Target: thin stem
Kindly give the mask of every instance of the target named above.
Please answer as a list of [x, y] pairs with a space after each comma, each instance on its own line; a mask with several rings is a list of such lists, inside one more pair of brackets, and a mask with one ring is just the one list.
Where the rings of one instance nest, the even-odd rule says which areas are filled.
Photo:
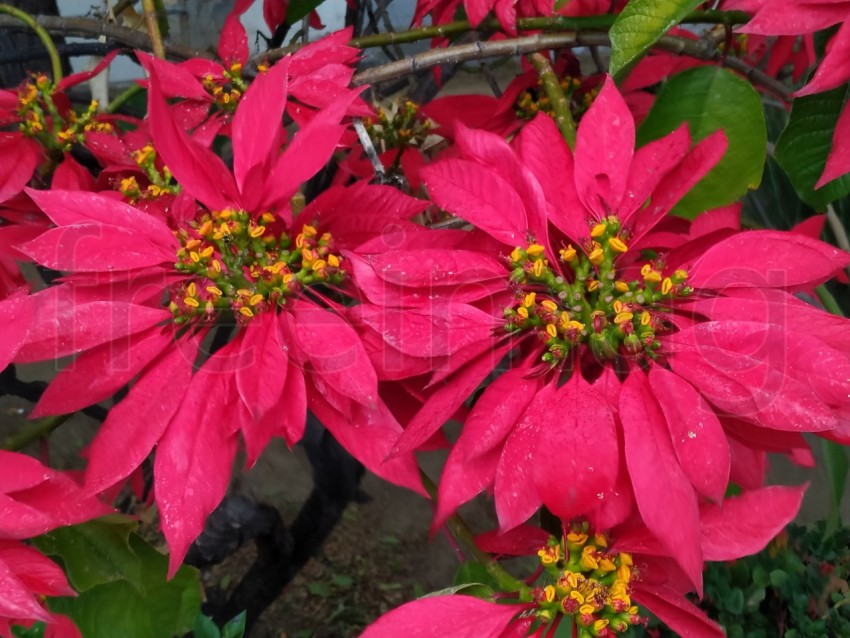
[[110, 114], [117, 112], [127, 101], [143, 90], [141, 86], [137, 84], [133, 84], [115, 97], [106, 107], [105, 111]]
[[[499, 585], [502, 590], [508, 592], [526, 592], [528, 587], [509, 573], [490, 555], [482, 550], [476, 545], [473, 534], [463, 519], [457, 513], [448, 519], [447, 524], [455, 538], [464, 544], [468, 551], [475, 561], [480, 562]], [[421, 476], [425, 489], [434, 501], [437, 496], [437, 486], [434, 482], [424, 471], [420, 469]]]
[[549, 58], [536, 51], [528, 56], [538, 73], [539, 80], [548, 98], [554, 113], [554, 119], [562, 135], [571, 149], [574, 149], [576, 140], [576, 124], [572, 116], [569, 102], [566, 97], [558, 79], [551, 66]]
[[[524, 54], [549, 49], [580, 46], [610, 46], [610, 38], [606, 32], [578, 32], [546, 33], [504, 40], [463, 44], [424, 52], [399, 61], [370, 68], [355, 75], [352, 80], [353, 85], [372, 84], [393, 79], [441, 64], [457, 64], [465, 61]], [[703, 41], [673, 36], [662, 36], [653, 47], [678, 55], [684, 55], [705, 61], [721, 62], [718, 51]], [[780, 82], [763, 72], [736, 58], [728, 58], [722, 61], [723, 65], [745, 75], [751, 82], [761, 85], [786, 102], [791, 102], [791, 91]]]
[[154, 0], [142, 0], [142, 3], [147, 30], [151, 43], [154, 56], [164, 60], [166, 56], [165, 51], [157, 17], [156, 9]]
[[843, 317], [844, 313], [838, 304], [835, 298], [825, 285], [816, 286], [815, 292], [825, 309], [832, 314]]
[[48, 417], [43, 419], [19, 433], [8, 437], [3, 440], [0, 449], [11, 451], [18, 451], [24, 448], [31, 443], [45, 437], [69, 419], [71, 414]]
[[3, 2], [0, 6], [0, 13], [4, 13], [14, 17], [23, 22], [33, 30], [42, 42], [50, 58], [53, 78], [52, 79], [54, 86], [60, 82], [63, 78], [62, 65], [61, 58], [52, 39], [46, 30], [38, 23], [34, 17], [19, 9]]

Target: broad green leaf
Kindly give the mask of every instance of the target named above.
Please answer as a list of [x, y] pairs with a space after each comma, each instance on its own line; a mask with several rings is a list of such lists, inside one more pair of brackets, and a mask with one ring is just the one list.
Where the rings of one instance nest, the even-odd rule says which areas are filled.
[[628, 70], [635, 63], [668, 31], [675, 26], [700, 4], [702, 0], [631, 0], [618, 16], [610, 30], [611, 48], [610, 74], [619, 80]]
[[36, 547], [45, 554], [60, 557], [63, 563], [70, 583], [78, 592], [84, 592], [98, 585], [118, 581], [125, 581], [135, 587], [140, 587], [141, 567], [138, 556], [132, 551], [129, 542], [130, 535], [137, 527], [136, 523], [123, 516], [109, 516], [82, 524], [69, 527], [58, 528], [34, 540]]
[[52, 611], [65, 614], [72, 618], [86, 638], [171, 638], [182, 635], [192, 629], [200, 611], [200, 587], [197, 569], [182, 566], [172, 580], [167, 581], [168, 558], [154, 549], [138, 536], [134, 534], [129, 537], [130, 550], [138, 557], [140, 568], [140, 587], [125, 580], [118, 580], [98, 585], [82, 593], [76, 598], [58, 598], [48, 600]]
[[837, 527], [841, 524], [840, 508], [846, 487], [849, 466], [847, 451], [845, 447], [833, 441], [822, 439], [821, 441], [827, 475], [829, 480], [831, 499], [829, 521]]
[[193, 629], [193, 638], [221, 638], [221, 634], [218, 627], [211, 618], [203, 614], [199, 614], [195, 621]]
[[291, 0], [287, 7], [286, 22], [288, 25], [292, 25], [303, 19], [312, 11], [324, 2], [324, 0]]
[[246, 626], [246, 612], [243, 611], [224, 625], [222, 629], [222, 638], [243, 638]]
[[723, 158], [673, 209], [673, 213], [690, 219], [707, 210], [727, 205], [738, 200], [749, 190], [759, 187], [766, 155], [767, 138], [765, 120], [760, 97], [750, 83], [728, 70], [713, 65], [690, 69], [674, 76], [666, 83], [658, 95], [652, 109], [637, 134], [638, 145], [642, 145], [670, 133], [683, 122], [687, 122], [693, 142], [697, 141], [722, 128], [728, 140], [728, 148]]
[[775, 149], [776, 160], [789, 176], [800, 198], [818, 211], [824, 211], [829, 203], [850, 194], [850, 175], [846, 175], [831, 182], [820, 189], [813, 190], [822, 173], [831, 147], [834, 129], [849, 92], [846, 86], [831, 91], [798, 98], [794, 100], [788, 125], [780, 136]]

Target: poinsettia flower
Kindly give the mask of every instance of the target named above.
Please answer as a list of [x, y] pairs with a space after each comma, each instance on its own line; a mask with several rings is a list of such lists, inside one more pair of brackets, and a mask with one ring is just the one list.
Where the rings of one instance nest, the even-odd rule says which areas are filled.
[[81, 634], [71, 620], [65, 616], [52, 613], [44, 607], [44, 596], [76, 596], [76, 592], [70, 587], [61, 568], [36, 550], [18, 541], [0, 540], [0, 638], [13, 638], [12, 626], [19, 625], [27, 626], [36, 621], [41, 621], [47, 624], [47, 634], [57, 638], [81, 638]]
[[[507, 371], [484, 390], [467, 418], [441, 478], [436, 524], [481, 490], [493, 489], [501, 528], [510, 529], [524, 522], [543, 505], [566, 521], [581, 514], [612, 528], [636, 511], [697, 586], [701, 577], [698, 508], [703, 499], [721, 503], [731, 472], [730, 431], [818, 432], [841, 436], [847, 429], [848, 398], [822, 370], [845, 369], [850, 363], [841, 345], [848, 322], [809, 307], [799, 316], [791, 292], [822, 283], [850, 262], [850, 256], [826, 244], [795, 233], [738, 230], [697, 221], [687, 241], [670, 241], [669, 233], [655, 232], [669, 210], [714, 165], [727, 147], [722, 133], [711, 134], [693, 147], [686, 126], [635, 151], [633, 117], [609, 79], [578, 127], [575, 153], [570, 152], [550, 118], [538, 117], [516, 137], [512, 146], [493, 134], [459, 128], [456, 157], [436, 162], [422, 170], [432, 201], [492, 238], [466, 251], [411, 250], [353, 259], [357, 281], [372, 300], [415, 308], [451, 302], [475, 304], [503, 322], [504, 329], [483, 341], [485, 354], [430, 380], [436, 389], [407, 427], [396, 449], [408, 452], [430, 438], [487, 376], [506, 353], [514, 351]], [[802, 316], [816, 316], [815, 328], [799, 331], [795, 322]]]
[[[323, 110], [294, 136], [281, 154], [288, 57], [251, 83], [233, 117], [233, 173], [208, 148], [189, 137], [169, 115], [156, 71], [150, 76], [149, 117], [154, 146], [181, 187], [166, 222], [106, 195], [65, 191], [29, 192], [57, 226], [20, 249], [41, 265], [69, 272], [62, 284], [33, 295], [36, 318], [15, 360], [28, 361], [78, 354], [77, 360], [54, 379], [35, 408], [35, 414], [66, 413], [106, 398], [135, 378], [128, 395], [112, 409], [90, 448], [85, 486], [98, 493], [129, 475], [156, 446], [155, 491], [165, 535], [171, 549], [170, 573], [174, 574], [190, 544], [225, 493], [240, 432], [252, 463], [273, 436], [283, 436], [291, 446], [301, 438], [308, 406], [353, 455], [383, 478], [422, 492], [417, 466], [411, 454], [385, 460], [402, 429], [379, 397], [377, 376], [362, 343], [345, 319], [337, 295], [360, 296], [352, 286], [342, 254], [356, 208], [347, 198], [362, 199], [373, 222], [373, 234], [420, 211], [428, 203], [408, 198], [406, 207], [384, 196], [387, 188], [363, 185], [335, 191], [340, 207], [308, 207], [295, 217], [289, 203], [298, 188], [327, 162], [345, 128], [341, 121], [355, 93]], [[201, 340], [212, 329], [235, 329], [237, 334], [193, 371]]]
[[[234, 111], [250, 83], [243, 73], [249, 57], [246, 32], [238, 17], [252, 4], [250, 0], [239, 0], [229, 14], [220, 38], [218, 51], [221, 63], [213, 60], [197, 58], [177, 64], [156, 58], [144, 52], [138, 52], [139, 61], [148, 72], [156, 70], [164, 96], [183, 98], [176, 108], [178, 113], [186, 113], [185, 129], [194, 128], [193, 137], [210, 144], [217, 134], [229, 134], [229, 127]], [[367, 116], [373, 112], [349, 87], [360, 51], [347, 45], [352, 36], [352, 27], [336, 32], [299, 49], [291, 57], [286, 78], [288, 99], [286, 113], [298, 124], [303, 126], [321, 109], [352, 96], [347, 108], [348, 115]], [[260, 74], [264, 73], [268, 66], [262, 63], [259, 67]], [[148, 81], [141, 81], [142, 86], [148, 86]]]

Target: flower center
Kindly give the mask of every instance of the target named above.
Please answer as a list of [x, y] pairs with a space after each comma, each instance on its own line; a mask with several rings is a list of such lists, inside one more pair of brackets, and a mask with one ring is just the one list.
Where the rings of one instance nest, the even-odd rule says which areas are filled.
[[305, 224], [293, 242], [283, 229], [280, 220], [270, 213], [263, 213], [258, 219], [244, 211], [227, 209], [206, 214], [175, 232], [182, 246], [177, 252], [176, 269], [188, 277], [171, 290], [169, 307], [176, 323], [181, 324], [194, 320], [213, 320], [224, 312], [232, 312], [238, 322], [245, 324], [260, 312], [283, 306], [288, 298], [298, 295], [307, 287], [325, 284], [338, 285], [344, 281], [346, 274], [341, 265], [343, 260], [334, 250], [334, 241], [329, 233], [320, 235], [315, 227]]
[[112, 127], [110, 123], [97, 120], [98, 101], [93, 99], [86, 110], [79, 114], [72, 109], [61, 113], [53, 98], [54, 87], [46, 75], [41, 74], [34, 77], [32, 81], [25, 83], [18, 91], [18, 115], [21, 120], [18, 128], [24, 135], [36, 139], [44, 148], [51, 150], [68, 151], [76, 143], [83, 143], [86, 133], [92, 131], [112, 132]]
[[167, 166], [162, 166], [161, 170], [156, 166], [157, 153], [151, 144], [148, 144], [133, 153], [136, 163], [145, 174], [148, 184], [142, 189], [135, 176], [129, 176], [120, 180], [118, 187], [119, 190], [132, 204], [141, 199], [155, 198], [165, 194], [179, 194], [180, 186], [175, 182], [171, 173]]
[[242, 66], [239, 62], [232, 64], [228, 70], [224, 70], [221, 78], [217, 78], [208, 73], [202, 80], [203, 87], [212, 98], [217, 106], [223, 110], [231, 113], [235, 111], [240, 99], [248, 87], [241, 76]]
[[[584, 87], [580, 78], [565, 75], [559, 83], [569, 104], [572, 115], [577, 121], [588, 110], [599, 91], [599, 86], [589, 89]], [[550, 101], [543, 90], [542, 86], [539, 82], [536, 86], [521, 93], [517, 98], [514, 104], [514, 111], [517, 117], [523, 120], [532, 120], [538, 112], [543, 112], [553, 118], [555, 117], [554, 111]]]
[[573, 525], [567, 536], [559, 540], [554, 537], [537, 553], [549, 583], [535, 588], [533, 594], [538, 617], [545, 621], [552, 621], [560, 614], [572, 617], [578, 638], [589, 638], [601, 635], [614, 635], [625, 633], [630, 626], [647, 622], [639, 614], [638, 607], [631, 603], [631, 583], [638, 579], [630, 553], [609, 553], [607, 538], [602, 534], [588, 535], [588, 524]]
[[658, 261], [646, 261], [639, 270], [641, 278], [629, 281], [619, 278], [616, 261], [628, 251], [625, 237], [620, 234], [621, 227], [618, 219], [612, 216], [592, 227], [590, 243], [584, 253], [570, 245], [559, 250], [559, 260], [563, 267], [556, 271], [544, 256], [544, 246], [534, 243], [525, 248], [517, 247], [509, 257], [512, 268], [511, 281], [516, 285], [516, 303], [504, 310], [506, 330], [511, 333], [531, 330], [548, 346], [542, 360], [553, 365], [565, 360], [573, 348], [586, 343], [599, 358], [614, 359], [624, 353], [654, 357], [659, 344], [655, 336], [671, 327], [664, 314], [674, 298], [688, 296], [693, 290], [686, 285], [687, 273], [681, 269], [666, 278], [662, 274], [663, 265]]

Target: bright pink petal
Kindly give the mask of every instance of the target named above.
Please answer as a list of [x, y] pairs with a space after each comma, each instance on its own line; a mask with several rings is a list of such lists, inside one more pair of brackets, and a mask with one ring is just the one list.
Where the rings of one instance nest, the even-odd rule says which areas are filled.
[[43, 152], [39, 144], [32, 139], [18, 135], [0, 135], [0, 202], [3, 202], [17, 195], [23, 191], [42, 159]]
[[266, 313], [250, 323], [241, 340], [241, 353], [242, 359], [236, 373], [236, 386], [243, 401], [255, 421], [259, 422], [278, 401], [285, 385], [288, 365], [287, 346], [284, 342], [277, 319], [273, 314]]
[[232, 135], [234, 159], [233, 168], [237, 183], [244, 195], [245, 177], [253, 167], [269, 168], [276, 157], [283, 142], [284, 130], [282, 124], [282, 119], [287, 97], [287, 75], [289, 67], [289, 58], [285, 58], [271, 67], [268, 72], [259, 74], [241, 98], [232, 123]]
[[49, 613], [37, 601], [34, 594], [0, 558], [0, 618], [26, 619], [48, 621]]
[[660, 398], [659, 402], [667, 422], [670, 435], [682, 470], [697, 491], [718, 502], [722, 499], [728, 485], [730, 466], [730, 453], [726, 436], [720, 423], [710, 406], [688, 382], [658, 365], [653, 365], [650, 370], [649, 380], [655, 396]]
[[593, 213], [597, 220], [617, 211], [624, 196], [633, 156], [635, 141], [634, 120], [625, 102], [610, 77], [606, 77], [604, 85], [588, 111], [584, 116], [578, 129], [575, 151], [575, 178], [577, 193], [587, 209]]
[[48, 596], [75, 596], [76, 594], [69, 584], [63, 571], [58, 565], [35, 549], [18, 541], [0, 541], [0, 563], [5, 563], [30, 590]]
[[[432, 248], [428, 249], [411, 249], [400, 252], [388, 252], [369, 256], [368, 260], [380, 278], [389, 283], [401, 286], [421, 289], [426, 297], [432, 288], [473, 284], [489, 280], [504, 280], [508, 272], [506, 266], [494, 256], [476, 251], [453, 249]], [[453, 294], [452, 301], [458, 301]]]
[[670, 134], [648, 143], [636, 151], [631, 166], [625, 195], [619, 210], [620, 221], [624, 223], [647, 202], [663, 178], [679, 164], [689, 151], [691, 142], [687, 124], [682, 124]]
[[284, 152], [278, 159], [266, 181], [267, 192], [263, 195], [262, 202], [270, 207], [277, 208], [287, 203], [300, 185], [318, 172], [329, 160], [345, 129], [341, 121], [350, 105], [358, 96], [359, 91], [354, 91], [322, 111], [296, 133]]
[[249, 53], [246, 30], [240, 21], [241, 15], [253, 4], [253, 0], [237, 0], [233, 8], [226, 18], [221, 32], [218, 44], [218, 57], [229, 66], [235, 63], [243, 65], [247, 62]]
[[325, 384], [339, 393], [365, 406], [375, 406], [378, 400], [377, 377], [367, 354], [354, 329], [338, 315], [311, 304], [303, 303], [298, 306], [292, 314], [291, 329], [293, 335], [307, 359], [313, 373], [313, 382], [321, 389]]
[[830, 90], [842, 85], [850, 79], [850, 66], [847, 62], [850, 57], [850, 27], [846, 21], [850, 12], [845, 4], [843, 11], [843, 15], [840, 19], [842, 23], [838, 30], [828, 43], [826, 49], [826, 54], [820, 63], [814, 75], [807, 85], [794, 95], [803, 96]]
[[216, 77], [221, 76], [221, 66], [211, 61], [205, 61], [209, 64], [214, 65], [214, 73], [210, 73], [211, 68], [200, 73], [189, 64], [175, 64], [155, 57], [143, 51], [136, 51], [140, 63], [149, 75], [155, 73], [160, 86], [164, 94], [168, 97], [180, 97], [199, 102], [204, 105], [204, 111], [208, 110], [208, 103], [212, 102], [212, 96], [207, 92], [202, 83], [198, 78], [210, 74]]
[[598, 506], [601, 495], [612, 488], [617, 478], [619, 463], [619, 448], [614, 420], [606, 401], [576, 373], [569, 382], [560, 388], [537, 417], [542, 423], [536, 451], [533, 460], [533, 475], [538, 494], [546, 507], [562, 520], [570, 520]]
[[0, 321], [5, 328], [0, 335], [0, 370], [4, 369], [16, 356], [21, 348], [26, 342], [34, 315], [34, 304], [31, 297], [24, 290], [0, 302]]
[[498, 638], [514, 617], [525, 609], [525, 605], [497, 605], [467, 595], [425, 597], [406, 604], [384, 615], [366, 629], [359, 638], [397, 638], [402, 635], [409, 638]]
[[181, 404], [191, 378], [197, 343], [192, 342], [168, 350], [161, 359], [153, 363], [130, 389], [126, 397], [113, 407], [87, 450], [86, 489], [89, 493], [99, 493], [130, 475], [150, 453], [165, 431], [171, 418]]
[[635, 587], [634, 599], [653, 613], [667, 626], [680, 635], [690, 638], [725, 638], [726, 634], [720, 626], [709, 620], [703, 611], [686, 600], [680, 592], [671, 591], [665, 588], [642, 585], [638, 583]]
[[227, 491], [236, 450], [237, 437], [234, 431], [235, 409], [238, 405], [233, 380], [233, 367], [239, 360], [232, 343], [215, 353], [193, 377], [177, 410], [157, 446], [154, 469], [156, 501], [160, 512], [162, 529], [170, 549], [168, 577], [172, 577], [179, 568], [190, 545], [203, 530], [206, 518], [219, 504]]
[[471, 459], [465, 459], [462, 449], [456, 445], [452, 449], [445, 464], [440, 478], [436, 509], [431, 527], [431, 535], [454, 514], [459, 507], [493, 485], [501, 453], [501, 449], [495, 449]]
[[549, 220], [575, 242], [579, 243], [588, 238], [590, 229], [585, 208], [578, 199], [574, 177], [575, 163], [571, 152], [551, 117], [541, 113], [530, 123], [523, 127], [514, 142], [517, 152], [523, 163], [536, 176], [551, 206], [549, 210]]
[[523, 244], [529, 225], [522, 200], [506, 179], [491, 170], [471, 161], [459, 159], [448, 159], [425, 167], [421, 173], [431, 198], [438, 206], [474, 225], [498, 240], [512, 247]]
[[135, 376], [167, 347], [172, 343], [169, 331], [156, 326], [130, 340], [121, 340], [104, 344], [82, 353], [53, 379], [39, 400], [30, 417], [37, 418], [48, 415], [69, 414], [109, 398]]
[[444, 425], [485, 378], [491, 373], [498, 362], [511, 348], [510, 343], [499, 347], [492, 352], [488, 352], [466, 366], [438, 388], [417, 413], [407, 426], [397, 445], [398, 452], [408, 452], [416, 450]]
[[701, 594], [703, 558], [699, 546], [699, 533], [697, 499], [676, 458], [665, 419], [643, 372], [633, 369], [624, 383], [620, 397], [620, 418], [623, 428], [626, 460], [641, 518], [649, 529], [681, 566]]
[[728, 499], [720, 504], [705, 505], [701, 508], [702, 548], [706, 560], [717, 561], [733, 560], [759, 552], [794, 519], [799, 509], [807, 484], [799, 487], [770, 486], [762, 489], [745, 491], [740, 496]]
[[820, 188], [838, 177], [850, 172], [850, 106], [846, 105], [836, 125], [833, 137], [832, 147], [828, 156], [824, 171], [815, 186], [816, 189]]
[[824, 282], [850, 263], [850, 255], [829, 244], [797, 234], [766, 230], [741, 232], [710, 247], [690, 270], [688, 283], [697, 288], [754, 287], [779, 287], [791, 290], [816, 286]]
[[233, 177], [221, 159], [211, 150], [203, 146], [188, 136], [186, 132], [176, 125], [169, 112], [155, 72], [150, 78], [148, 109], [151, 133], [156, 149], [178, 182], [188, 193], [201, 202], [210, 210], [223, 210], [239, 205], [240, 199], [237, 187]]

